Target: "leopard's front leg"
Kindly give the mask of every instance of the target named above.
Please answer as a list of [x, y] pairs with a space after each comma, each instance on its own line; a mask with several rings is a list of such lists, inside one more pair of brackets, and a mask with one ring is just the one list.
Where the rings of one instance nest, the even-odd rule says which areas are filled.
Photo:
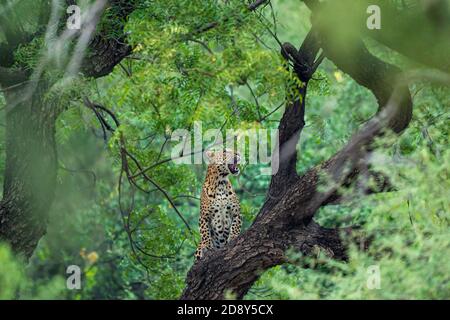
[[234, 203], [231, 207], [232, 224], [231, 225], [229, 238], [228, 242], [238, 237], [241, 231], [242, 220], [241, 217], [240, 206], [239, 202], [236, 197], [236, 203]]
[[205, 213], [201, 215], [199, 221], [201, 240], [199, 244], [195, 254], [196, 260], [198, 260], [203, 257], [204, 253], [209, 249], [212, 248], [212, 242], [209, 229], [209, 222], [210, 214], [209, 212], [205, 212]]

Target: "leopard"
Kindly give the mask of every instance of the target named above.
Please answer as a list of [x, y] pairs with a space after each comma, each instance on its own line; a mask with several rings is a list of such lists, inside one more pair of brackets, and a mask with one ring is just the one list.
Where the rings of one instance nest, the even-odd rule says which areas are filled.
[[239, 200], [235, 192], [229, 179], [230, 175], [235, 176], [239, 175], [240, 154], [229, 149], [221, 150], [208, 150], [204, 153], [209, 162], [205, 179], [203, 185], [200, 200], [200, 204], [199, 227], [201, 239], [195, 254], [196, 261], [200, 260], [208, 250], [222, 248], [240, 234], [242, 222], [240, 204]]

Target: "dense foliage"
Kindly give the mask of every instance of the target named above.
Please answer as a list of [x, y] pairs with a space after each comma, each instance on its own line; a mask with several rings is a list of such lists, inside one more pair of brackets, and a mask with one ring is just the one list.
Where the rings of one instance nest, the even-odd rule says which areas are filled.
[[[174, 299], [181, 294], [199, 237], [197, 225], [200, 192], [206, 168], [204, 164], [174, 164], [170, 159], [172, 147], [180, 142], [171, 140], [171, 134], [177, 129], [193, 130], [200, 121], [204, 132], [209, 128], [225, 129], [276, 128], [283, 112], [286, 83], [296, 80], [285, 68], [277, 39], [300, 45], [309, 27], [309, 12], [300, 1], [290, 0], [273, 1], [263, 9], [250, 13], [240, 1], [205, 1], [169, 0], [147, 2], [130, 16], [125, 28], [134, 51], [109, 75], [101, 79], [80, 78], [71, 83], [70, 94], [56, 93], [67, 108], [57, 120], [57, 137], [59, 160], [57, 196], [51, 211], [49, 229], [26, 267], [5, 245], [0, 248], [0, 298], [117, 299]], [[324, 207], [314, 219], [329, 227], [356, 225], [373, 237], [367, 252], [352, 246], [349, 263], [337, 262], [320, 253], [315, 257], [304, 257], [291, 253], [292, 264], [275, 267], [263, 274], [246, 298], [304, 299], [379, 298], [450, 298], [450, 250], [449, 225], [450, 151], [448, 147], [450, 91], [446, 88], [423, 83], [411, 85], [414, 105], [413, 121], [400, 138], [388, 136], [377, 142], [380, 147], [372, 154], [372, 164], [392, 178], [396, 191], [352, 198], [342, 204]], [[371, 94], [325, 59], [310, 84], [306, 100], [306, 123], [298, 149], [298, 171], [302, 172], [328, 158], [341, 148], [359, 127], [376, 112], [377, 104]], [[246, 165], [232, 182], [240, 198], [245, 228], [252, 222], [262, 203], [271, 176], [260, 175], [260, 165]], [[132, 186], [121, 175], [121, 142], [143, 167], [130, 163], [133, 173], [148, 167], [147, 173], [153, 182], [138, 180]], [[84, 103], [84, 97], [113, 111], [121, 125], [116, 127], [112, 118], [106, 118], [115, 131], [104, 133], [96, 115]], [[37, 38], [26, 47], [17, 49], [17, 57], [24, 64], [37, 64], [42, 42]], [[83, 271], [82, 290], [69, 290], [65, 288], [66, 267], [79, 264]], [[372, 52], [381, 58], [406, 68], [412, 67], [411, 63], [388, 50], [369, 43]], [[367, 289], [368, 266], [378, 265], [381, 273], [381, 289]], [[205, 31], [201, 27], [217, 21], [217, 26]], [[310, 268], [302, 268], [305, 261], [310, 261]], [[3, 145], [0, 166], [4, 167]], [[6, 104], [0, 93], [0, 106]]]

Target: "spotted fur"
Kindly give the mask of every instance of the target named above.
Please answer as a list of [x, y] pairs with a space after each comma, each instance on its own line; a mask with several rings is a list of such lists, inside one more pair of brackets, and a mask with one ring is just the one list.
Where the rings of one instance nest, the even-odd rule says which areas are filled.
[[236, 194], [228, 178], [230, 174], [236, 175], [240, 173], [237, 167], [240, 159], [239, 154], [226, 149], [223, 151], [207, 151], [207, 156], [210, 162], [208, 166], [207, 172], [201, 195], [201, 204], [199, 222], [201, 241], [195, 255], [197, 259], [200, 259], [206, 251], [212, 248], [221, 248], [240, 234], [241, 226], [240, 204]]

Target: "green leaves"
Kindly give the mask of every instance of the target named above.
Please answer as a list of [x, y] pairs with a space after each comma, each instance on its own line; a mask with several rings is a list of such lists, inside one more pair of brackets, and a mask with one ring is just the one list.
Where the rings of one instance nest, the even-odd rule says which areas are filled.
[[[277, 20], [274, 24], [270, 9], [249, 13], [243, 1], [225, 1], [157, 0], [142, 1], [126, 22], [127, 39], [134, 51], [107, 77], [96, 80], [79, 79], [55, 85], [46, 96], [46, 103], [67, 109], [58, 119], [57, 128], [60, 162], [58, 193], [48, 234], [41, 243], [31, 264], [28, 277], [6, 248], [0, 247], [0, 298], [13, 298], [19, 289], [25, 297], [52, 297], [82, 299], [103, 298], [126, 299], [147, 298], [158, 299], [177, 298], [183, 288], [185, 275], [191, 265], [198, 240], [199, 195], [205, 174], [206, 165], [177, 165], [170, 161], [171, 150], [178, 142], [169, 140], [176, 129], [185, 129], [192, 133], [194, 124], [201, 122], [203, 131], [212, 129], [270, 129], [278, 126], [285, 100], [298, 98], [298, 88], [304, 85], [281, 58], [277, 43], [267, 29], [277, 33], [279, 40], [299, 44], [309, 26], [309, 11], [300, 9], [298, 1], [273, 1]], [[448, 232], [450, 203], [448, 199], [450, 154], [448, 148], [449, 90], [438, 87], [425, 87], [421, 84], [412, 87], [414, 94], [414, 121], [395, 145], [384, 153], [378, 150], [373, 155], [373, 168], [383, 171], [398, 189], [394, 192], [353, 199], [348, 203], [322, 208], [314, 219], [329, 228], [356, 225], [374, 238], [367, 253], [352, 247], [348, 264], [333, 261], [319, 248], [315, 257], [291, 256], [293, 262], [311, 262], [312, 269], [305, 269], [294, 265], [277, 267], [266, 272], [250, 292], [247, 298], [447, 298], [450, 294], [448, 284], [450, 246]], [[373, 95], [325, 60], [308, 85], [306, 101], [306, 124], [301, 134], [297, 166], [300, 173], [330, 157], [343, 146], [357, 129], [376, 112], [377, 105]], [[249, 226], [263, 203], [270, 177], [260, 175], [260, 165], [247, 165], [232, 183], [240, 198], [245, 228]], [[147, 175], [166, 192], [171, 201], [153, 184], [137, 175], [134, 180], [136, 187], [122, 182], [119, 200], [119, 174], [122, 168], [120, 142], [122, 136], [128, 150], [144, 168]], [[104, 144], [97, 117], [77, 99], [84, 96], [114, 111], [121, 124]], [[19, 46], [14, 55], [20, 66], [30, 70], [37, 64], [43, 37], [37, 37], [26, 46]], [[80, 264], [84, 270], [85, 282], [80, 292], [59, 291], [67, 264]], [[106, 11], [99, 27], [110, 37], [121, 40], [120, 24], [116, 9]], [[368, 290], [367, 285], [367, 267], [378, 264], [381, 274], [381, 290]], [[192, 236], [176, 214], [173, 203], [194, 231]], [[141, 170], [130, 160], [128, 164], [132, 176]], [[5, 106], [4, 98], [0, 95], [0, 106]], [[381, 147], [389, 137], [378, 142]], [[387, 52], [377, 52], [385, 58]], [[57, 79], [60, 75], [47, 74]]]

